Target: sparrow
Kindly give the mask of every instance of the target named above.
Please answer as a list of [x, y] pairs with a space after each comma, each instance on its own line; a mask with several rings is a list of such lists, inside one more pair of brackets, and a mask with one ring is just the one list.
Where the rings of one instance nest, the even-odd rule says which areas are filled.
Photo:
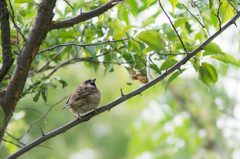
[[75, 114], [79, 119], [82, 119], [80, 114], [84, 114], [92, 110], [93, 110], [96, 112], [97, 107], [100, 105], [101, 101], [102, 95], [100, 91], [95, 84], [96, 78], [92, 78], [94, 79], [89, 79], [84, 81], [81, 85], [74, 89], [74, 90], [68, 98], [66, 104], [63, 108], [69, 107], [71, 112]]

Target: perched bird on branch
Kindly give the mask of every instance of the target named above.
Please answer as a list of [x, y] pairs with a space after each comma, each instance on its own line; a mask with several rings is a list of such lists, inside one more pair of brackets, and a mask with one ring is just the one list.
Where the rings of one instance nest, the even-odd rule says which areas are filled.
[[101, 101], [102, 95], [100, 91], [95, 84], [96, 78], [92, 79], [89, 79], [84, 81], [81, 85], [74, 89], [74, 90], [68, 98], [68, 99], [65, 106], [63, 108], [69, 107], [71, 112], [75, 114], [79, 119], [82, 119], [80, 114], [83, 114], [88, 112], [92, 110], [96, 111], [97, 107], [100, 105]]

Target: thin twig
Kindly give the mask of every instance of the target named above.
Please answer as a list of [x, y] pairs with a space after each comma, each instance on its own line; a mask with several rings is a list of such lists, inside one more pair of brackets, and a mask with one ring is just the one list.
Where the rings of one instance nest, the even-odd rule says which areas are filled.
[[186, 54], [188, 54], [188, 52], [180, 36], [172, 22], [171, 19], [166, 12], [163, 7], [161, 3], [161, 0], [158, 0], [160, 6], [163, 11], [169, 20], [171, 24], [171, 25], [173, 28], [179, 39]]
[[74, 9], [71, 5], [67, 0], [63, 0], [66, 1], [64, 2], [68, 4], [67, 5], [71, 7], [73, 9]]
[[27, 144], [24, 144], [24, 143], [20, 141], [20, 139], [12, 135], [8, 132], [6, 130], [6, 134], [15, 140], [22, 145], [25, 146]]
[[51, 62], [61, 54], [64, 49], [63, 47], [60, 51], [49, 60], [48, 61], [43, 67], [36, 72], [37, 73], [41, 72], [47, 68]]
[[222, 2], [219, 0], [219, 6], [217, 12], [217, 14], [213, 13], [212, 14], [216, 16], [218, 18], [219, 28], [220, 30], [221, 28], [221, 24], [222, 22], [220, 16], [220, 8], [223, 2]]
[[[12, 9], [12, 14], [9, 14], [12, 20], [14, 26], [16, 30], [16, 31], [20, 33], [24, 41], [25, 42], [26, 42], [26, 38], [25, 37], [18, 26], [17, 25], [14, 19], [15, 17], [13, 8], [10, 0], [8, 0], [10, 5], [11, 11]], [[18, 40], [18, 39], [17, 38], [17, 40]]]
[[18, 147], [20, 148], [23, 147], [11, 141], [4, 139], [2, 139], [3, 141], [9, 143]]
[[168, 56], [172, 56], [185, 55], [185, 53], [164, 53], [156, 52], [157, 51], [153, 52], [159, 55]]
[[209, 32], [206, 27], [205, 21], [202, 15], [201, 11], [196, 3], [192, 0], [191, 1], [193, 5], [197, 10], [200, 18], [203, 24], [202, 23], [203, 27], [203, 28], [208, 38], [210, 36]]
[[[197, 22], [201, 25], [205, 32], [208, 37], [210, 36], [205, 24], [205, 22], [202, 16], [201, 15], [201, 11], [200, 14], [201, 20], [203, 21], [203, 25], [198, 18], [194, 15], [193, 16], [193, 12], [192, 14], [189, 9], [183, 4], [181, 5], [185, 7], [184, 8], [188, 11], [186, 12], [189, 12], [192, 17], [197, 20]], [[200, 11], [199, 9], [198, 11]]]
[[82, 47], [91, 46], [104, 44], [109, 43], [119, 42], [122, 41], [129, 40], [129, 38], [123, 38], [125, 39], [115, 40], [111, 40], [110, 42], [110, 40], [102, 42], [93, 43], [87, 44], [78, 44], [74, 43], [64, 44], [59, 44], [49, 48], [43, 50], [38, 52], [38, 54], [40, 54], [44, 52], [52, 50], [58, 47], [65, 46], [77, 46]]

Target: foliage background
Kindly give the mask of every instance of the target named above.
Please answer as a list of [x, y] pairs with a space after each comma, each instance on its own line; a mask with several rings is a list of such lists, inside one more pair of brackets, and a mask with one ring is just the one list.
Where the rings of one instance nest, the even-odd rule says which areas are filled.
[[[77, 158], [99, 159], [122, 158], [150, 159], [161, 158], [239, 158], [240, 154], [239, 145], [239, 117], [240, 113], [239, 88], [239, 28], [232, 26], [222, 34], [207, 48], [195, 57], [197, 62], [193, 60], [184, 66], [183, 73], [168, 86], [169, 78], [159, 83], [140, 95], [121, 104], [110, 111], [97, 116], [87, 122], [77, 126], [69, 131], [52, 139], [24, 154], [21, 158], [68, 158], [72, 159]], [[182, 53], [177, 56], [154, 55], [153, 61], [157, 65], [151, 65], [152, 76], [155, 77], [180, 59], [184, 51], [171, 26], [155, 0], [129, 0], [116, 6], [111, 10], [100, 16], [66, 29], [54, 30], [49, 33], [40, 50], [59, 44], [79, 43], [84, 44], [94, 43], [101, 40], [131, 38], [120, 42], [83, 47], [74, 46], [60, 47], [38, 55], [32, 66], [32, 71], [41, 69], [49, 60], [60, 52], [62, 53], [50, 63], [52, 67], [74, 57], [92, 57], [90, 61], [75, 61], [59, 70], [49, 78], [45, 78], [52, 68], [40, 72], [29, 78], [19, 103], [7, 131], [9, 135], [5, 135], [4, 139], [21, 145], [20, 142], [27, 143], [42, 135], [40, 129], [46, 133], [76, 119], [68, 110], [62, 110], [65, 100], [53, 106], [53, 104], [69, 95], [74, 88], [86, 79], [96, 77], [98, 86], [103, 95], [102, 106], [121, 96], [120, 89], [124, 92], [129, 92], [143, 85], [137, 80], [131, 80], [131, 66], [137, 71], [146, 75], [146, 55], [152, 51], [157, 51], [161, 54], [168, 53]], [[199, 24], [180, 4], [184, 4], [197, 16], [197, 11], [189, 1], [163, 1], [164, 7], [172, 18], [188, 50], [191, 51], [206, 39], [204, 30]], [[215, 16], [211, 13], [217, 14], [220, 1], [206, 1], [196, 2], [201, 10], [210, 34], [214, 33], [219, 27], [218, 16], [220, 17], [223, 23], [230, 19], [235, 13], [227, 1], [223, 1], [219, 15]], [[27, 37], [37, 11], [37, 5], [32, 1], [16, 0], [12, 2], [15, 14], [15, 19], [23, 33]], [[85, 11], [89, 11], [107, 2], [106, 0], [98, 1], [87, 1], [81, 0], [70, 2], [74, 10], [63, 1], [59, 1], [55, 10], [54, 20], [62, 20], [78, 14], [81, 7]], [[18, 150], [18, 147], [8, 142], [3, 142], [0, 148], [0, 158], [4, 158]], [[205, 61], [215, 67], [210, 70], [219, 73], [206, 81], [206, 74], [201, 74], [199, 69]], [[160, 33], [160, 38], [152, 39], [145, 30], [149, 30], [150, 33]], [[11, 25], [11, 39], [16, 38], [17, 31]], [[41, 118], [43, 114], [47, 115], [42, 120], [33, 124], [29, 132], [25, 133], [33, 122]], [[105, 56], [97, 57], [110, 50], [114, 50]], [[20, 141], [15, 140], [12, 136], [19, 138], [24, 134]], [[25, 44], [20, 36], [19, 45]], [[18, 50], [17, 46], [12, 46], [14, 50]], [[38, 80], [37, 86], [32, 84]], [[232, 1], [236, 6], [238, 1]], [[0, 88], [4, 88], [4, 82]]]

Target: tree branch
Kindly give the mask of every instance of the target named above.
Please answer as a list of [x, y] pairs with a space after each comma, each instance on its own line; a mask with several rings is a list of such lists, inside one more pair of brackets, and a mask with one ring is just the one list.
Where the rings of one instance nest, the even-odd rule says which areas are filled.
[[[11, 51], [10, 36], [10, 30], [9, 17], [9, 13], [7, 7], [6, 1], [5, 0], [1, 0], [0, 3], [0, 15], [1, 27], [1, 31], [2, 49], [3, 49], [2, 54], [2, 58], [3, 62], [2, 67], [0, 71], [0, 83], [3, 79], [7, 74], [14, 61], [14, 60], [12, 57]], [[6, 108], [3, 107], [4, 112]]]
[[182, 40], [175, 27], [172, 21], [171, 20], [171, 19], [167, 13], [164, 9], [161, 3], [161, 0], [158, 0], [160, 6], [164, 13], [167, 17], [168, 18], [170, 23], [173, 28], [179, 39], [186, 54], [188, 54], [188, 52]]
[[[56, 0], [43, 0], [40, 5], [36, 19], [24, 48], [22, 50], [21, 54], [19, 55], [17, 64], [15, 68], [14, 73], [11, 79], [6, 91], [4, 95], [4, 100], [2, 105], [5, 109], [5, 116], [3, 125], [1, 125], [0, 130], [0, 141], [2, 140], [4, 133], [9, 121], [11, 118], [14, 110], [19, 99], [20, 94], [24, 86], [26, 80], [33, 60], [37, 53], [40, 46], [42, 42], [45, 38], [52, 20], [53, 16], [53, 9], [55, 6]], [[2, 15], [2, 10], [1, 13]]]
[[201, 19], [203, 23], [203, 24], [199, 21], [201, 20], [198, 20], [199, 19], [192, 14], [194, 13], [191, 13], [189, 9], [183, 4], [182, 5], [187, 11], [188, 12], [189, 12], [192, 17], [197, 20], [198, 23], [201, 25], [205, 32], [208, 38], [210, 36], [209, 32], [206, 27], [205, 21], [201, 14], [201, 12], [197, 5], [196, 6], [195, 2], [192, 2], [197, 9], [198, 12]]
[[95, 43], [83, 44], [72, 43], [64, 44], [59, 44], [49, 48], [39, 51], [38, 54], [42, 54], [44, 52], [52, 50], [58, 47], [65, 46], [77, 46], [82, 47], [91, 46], [104, 44], [108, 43], [112, 43], [124, 41], [129, 40], [129, 38], [125, 38], [123, 39], [115, 40], [111, 40], [100, 42]]
[[216, 32], [211, 36], [203, 43], [198, 47], [190, 53], [186, 54], [186, 56], [176, 64], [164, 73], [160, 75], [156, 78], [148, 83], [137, 89], [127, 94], [125, 94], [112, 102], [98, 109], [87, 114], [82, 117], [82, 120], [78, 119], [75, 120], [67, 124], [48, 133], [38, 138], [27, 145], [23, 147], [16, 152], [10, 156], [9, 155], [8, 159], [12, 159], [17, 157], [21, 155], [45, 141], [50, 139], [61, 133], [65, 132], [75, 126], [79, 124], [87, 121], [93, 117], [106, 111], [135, 96], [140, 94], [157, 83], [162, 80], [170, 74], [177, 70], [183, 65], [191, 58], [195, 55], [211, 42], [214, 39], [219, 35], [231, 25], [235, 23], [235, 22], [240, 16], [240, 12], [238, 12], [234, 17], [219, 30]]
[[65, 20], [61, 21], [52, 21], [52, 23], [50, 27], [50, 30], [63, 28], [70, 27], [74, 25], [87, 20], [100, 15], [107, 11], [116, 5], [120, 2], [122, 2], [125, 0], [110, 0], [110, 1], [94, 10], [87, 12], [83, 13], [85, 12], [80, 11], [80, 14], [77, 16], [70, 19]]
[[204, 18], [203, 17], [201, 11], [196, 3], [197, 2], [195, 2], [192, 0], [191, 1], [193, 5], [197, 10], [200, 18], [203, 24], [202, 25], [205, 32], [208, 38], [210, 36], [209, 31], [207, 29]]

